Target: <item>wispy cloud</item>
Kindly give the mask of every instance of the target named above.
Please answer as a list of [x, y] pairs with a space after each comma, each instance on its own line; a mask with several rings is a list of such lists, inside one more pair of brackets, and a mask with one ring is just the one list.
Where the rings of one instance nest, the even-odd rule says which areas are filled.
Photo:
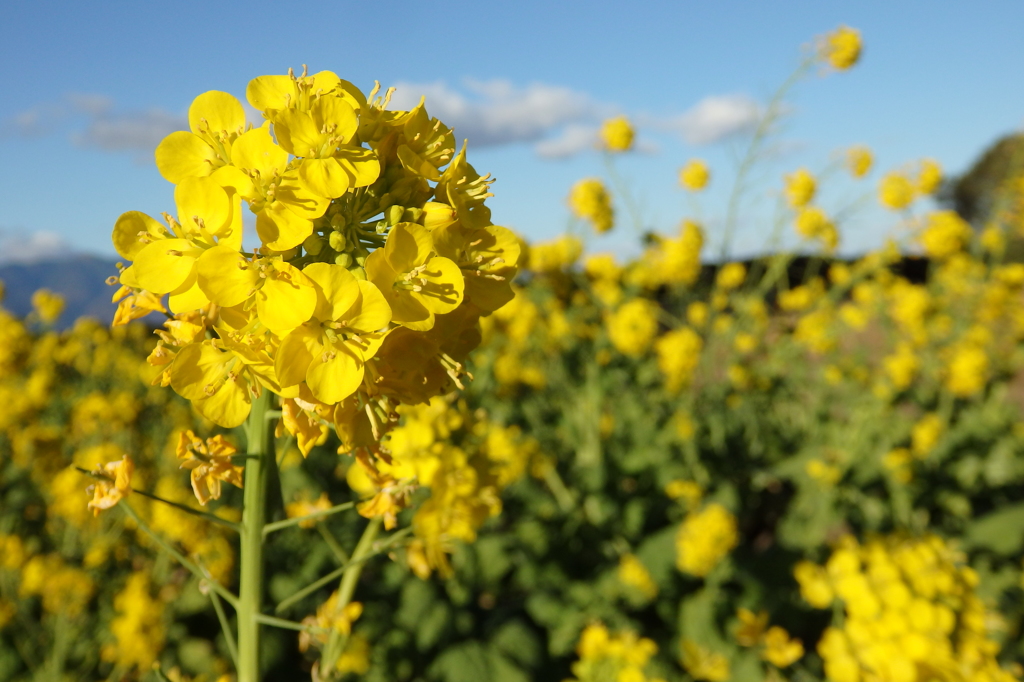
[[745, 95], [739, 94], [708, 96], [680, 115], [650, 121], [651, 126], [668, 132], [675, 132], [681, 135], [688, 144], [698, 146], [712, 144], [733, 135], [751, 130], [757, 123], [761, 115], [761, 107], [756, 101]]
[[427, 108], [430, 113], [454, 128], [457, 139], [467, 138], [477, 147], [539, 141], [565, 125], [595, 118], [602, 107], [587, 94], [564, 87], [538, 83], [518, 87], [505, 79], [483, 80], [466, 80], [461, 89], [455, 89], [443, 81], [427, 84], [397, 83], [392, 108], [405, 109], [415, 106], [422, 95], [426, 97]]
[[0, 137], [38, 137], [65, 131], [75, 145], [113, 152], [134, 152], [140, 159], [146, 159], [164, 136], [176, 130], [187, 129], [187, 117], [158, 108], [143, 110], [118, 110], [113, 99], [105, 95], [90, 93], [69, 93], [56, 102], [42, 103], [14, 115], [0, 122]]
[[538, 142], [535, 146], [535, 150], [540, 157], [551, 159], [559, 159], [571, 157], [595, 147], [597, 143], [599, 130], [598, 125], [573, 123], [565, 126], [557, 136]]
[[28, 264], [70, 256], [74, 253], [64, 238], [54, 232], [46, 231], [27, 232], [11, 230], [0, 230], [0, 265], [15, 264]]

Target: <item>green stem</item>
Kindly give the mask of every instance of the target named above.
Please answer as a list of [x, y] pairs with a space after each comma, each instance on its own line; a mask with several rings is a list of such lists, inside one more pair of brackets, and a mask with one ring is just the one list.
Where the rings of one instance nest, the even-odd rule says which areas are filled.
[[255, 617], [258, 622], [280, 628], [299, 631], [323, 631], [323, 629], [318, 627], [304, 624], [263, 614], [256, 614]]
[[273, 458], [272, 426], [266, 415], [270, 405], [271, 393], [264, 389], [260, 397], [255, 399], [247, 422], [248, 445], [243, 494], [244, 505], [240, 549], [240, 582], [237, 612], [238, 618], [238, 682], [259, 682], [260, 623], [256, 616], [261, 612], [263, 592], [263, 548], [268, 476], [271, 466], [267, 460]]
[[340, 544], [328, 527], [323, 522], [319, 521], [316, 524], [317, 529], [340, 565], [344, 565], [349, 561], [349, 557], [346, 551], [342, 548]]
[[[334, 618], [340, 615], [346, 606], [350, 603], [363, 567], [363, 560], [374, 553], [373, 549], [374, 541], [381, 527], [381, 517], [370, 520], [352, 554], [352, 560], [342, 575], [334, 611]], [[336, 667], [336, 662], [342, 653], [348, 637], [344, 637], [333, 627], [322, 657], [320, 669], [322, 673], [332, 676]]]
[[328, 509], [318, 511], [313, 513], [276, 522], [265, 525], [263, 529], [263, 535], [266, 536], [273, 532], [299, 524], [303, 522], [315, 520], [321, 520], [325, 517], [344, 510], [350, 509], [356, 504], [353, 502], [349, 502], [336, 505]]
[[211, 592], [209, 596], [212, 602], [225, 639], [230, 656], [237, 669], [238, 664], [238, 654], [236, 640], [225, 612], [219, 596], [215, 592]]
[[200, 580], [205, 582], [219, 595], [234, 607], [238, 607], [238, 598], [193, 562], [175, 549], [167, 542], [153, 531], [123, 499], [118, 505], [136, 524], [146, 534], [160, 547], [174, 558]]

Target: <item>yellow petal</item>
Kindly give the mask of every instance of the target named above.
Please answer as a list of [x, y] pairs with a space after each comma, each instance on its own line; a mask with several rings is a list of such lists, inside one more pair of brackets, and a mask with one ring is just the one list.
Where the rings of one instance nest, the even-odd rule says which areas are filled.
[[192, 272], [199, 252], [187, 239], [161, 239], [153, 242], [143, 248], [136, 256], [134, 267], [135, 277], [140, 287], [158, 294], [168, 293], [177, 289], [183, 284]]
[[360, 289], [354, 276], [345, 268], [339, 265], [324, 263], [314, 263], [304, 267], [303, 272], [319, 286], [318, 300], [314, 315], [317, 319], [324, 321], [340, 320], [345, 315], [360, 296]]
[[256, 191], [251, 178], [247, 175], [238, 167], [231, 165], [227, 165], [217, 169], [210, 177], [214, 180], [231, 195], [233, 192], [242, 197], [251, 201], [257, 197]]
[[282, 386], [290, 387], [298, 384], [305, 380], [307, 371], [315, 355], [320, 353], [322, 349], [319, 331], [307, 325], [301, 325], [283, 338], [275, 359], [275, 371]]
[[197, 281], [195, 270], [193, 270], [187, 280], [176, 290], [170, 293], [168, 300], [168, 306], [173, 313], [182, 313], [200, 309], [208, 305], [210, 301], [200, 288]]
[[139, 251], [144, 247], [145, 243], [139, 241], [140, 233], [152, 236], [158, 236], [164, 233], [164, 227], [156, 220], [144, 213], [137, 211], [129, 211], [122, 214], [115, 223], [112, 235], [113, 244], [117, 253], [127, 260], [134, 260]]
[[206, 141], [194, 134], [186, 131], [178, 131], [172, 133], [163, 139], [154, 152], [156, 166], [163, 177], [174, 184], [191, 177], [204, 177], [209, 175], [219, 166], [224, 164], [217, 157], [217, 153]]
[[364, 332], [371, 332], [380, 330], [386, 327], [391, 320], [392, 311], [385, 297], [374, 283], [369, 281], [357, 280], [361, 295], [345, 316], [344, 320], [349, 328]]
[[257, 216], [256, 227], [258, 235], [266, 246], [277, 251], [284, 251], [295, 247], [302, 243], [313, 231], [313, 222], [294, 213], [285, 205], [281, 202], [271, 202]]
[[319, 159], [315, 158], [308, 158], [303, 160], [299, 168], [299, 178], [308, 189], [322, 197], [333, 198], [339, 197], [347, 191], [350, 185], [350, 176], [336, 158]]
[[281, 176], [278, 182], [275, 196], [276, 200], [286, 205], [293, 212], [300, 216], [310, 220], [314, 220], [322, 216], [330, 203], [330, 199], [315, 193], [306, 188], [298, 177], [298, 172], [293, 170]]
[[389, 232], [385, 245], [384, 253], [389, 264], [398, 273], [404, 273], [408, 272], [425, 261], [432, 250], [433, 246], [430, 234], [423, 226], [413, 223], [397, 223]]
[[302, 157], [313, 157], [318, 156], [319, 149], [328, 137], [314, 123], [309, 113], [295, 109], [285, 109], [275, 113], [273, 118], [274, 124], [274, 132], [281, 147], [289, 153]]
[[122, 285], [138, 289], [142, 288], [139, 284], [135, 275], [134, 265], [129, 267], [120, 272], [119, 281]]
[[206, 397], [214, 392], [219, 383], [223, 381], [227, 374], [226, 363], [233, 358], [232, 354], [220, 350], [207, 343], [192, 343], [181, 349], [176, 355], [169, 370], [172, 388], [185, 399], [194, 400]]
[[270, 134], [270, 123], [268, 122], [262, 126], [246, 132], [237, 138], [232, 145], [231, 152], [231, 161], [233, 165], [242, 168], [257, 170], [264, 179], [272, 178], [275, 172], [283, 172], [288, 162], [288, 153], [274, 142]]
[[362, 360], [346, 343], [339, 343], [333, 346], [325, 346], [321, 353], [313, 359], [306, 374], [306, 382], [317, 399], [328, 404], [334, 404], [350, 396], [357, 390], [363, 379], [364, 369]]
[[261, 322], [274, 333], [280, 335], [292, 330], [310, 319], [316, 306], [317, 295], [314, 283], [295, 267], [283, 262], [278, 262], [265, 270], [266, 277], [263, 285], [256, 294], [257, 304], [257, 313]]
[[420, 291], [411, 291], [410, 295], [419, 300], [421, 304], [436, 314], [443, 314], [453, 310], [463, 301], [464, 285], [463, 275], [457, 265], [451, 260], [441, 257], [433, 257], [427, 262], [426, 267], [418, 276], [427, 282]]
[[249, 82], [246, 91], [246, 97], [251, 106], [259, 110], [265, 111], [269, 109], [281, 109], [287, 106], [290, 99], [295, 100], [295, 87], [291, 78], [286, 75], [267, 75], [258, 77]]
[[347, 146], [337, 151], [334, 157], [348, 175], [351, 186], [356, 187], [368, 186], [376, 181], [380, 174], [380, 163], [375, 153], [371, 150], [353, 146]]
[[351, 105], [345, 101], [343, 97], [333, 96], [321, 96], [310, 107], [310, 113], [314, 125], [317, 130], [331, 130], [331, 137], [337, 139], [339, 144], [348, 144], [358, 128], [358, 121], [356, 113]]
[[192, 401], [195, 408], [206, 418], [222, 427], [231, 428], [241, 425], [247, 418], [251, 409], [251, 397], [247, 382], [241, 375], [225, 382], [213, 396]]
[[199, 224], [203, 224], [210, 235], [218, 235], [226, 228], [229, 233], [231, 228], [230, 222], [232, 217], [231, 204], [227, 193], [213, 178], [201, 177], [184, 179], [175, 189], [174, 195], [179, 221], [189, 234], [201, 234]]
[[441, 176], [437, 168], [424, 159], [408, 146], [403, 144], [398, 147], [397, 154], [400, 161], [404, 167], [414, 173], [421, 175], [427, 179], [435, 182], [440, 180]]
[[194, 134], [215, 133], [225, 131], [230, 133], [241, 132], [245, 126], [245, 112], [240, 102], [233, 96], [228, 93], [220, 91], [209, 91], [196, 97], [191, 104], [188, 114], [190, 128]]
[[219, 245], [205, 251], [197, 261], [198, 284], [209, 299], [222, 307], [232, 307], [244, 302], [254, 293], [260, 279], [257, 267], [236, 250], [226, 245]]

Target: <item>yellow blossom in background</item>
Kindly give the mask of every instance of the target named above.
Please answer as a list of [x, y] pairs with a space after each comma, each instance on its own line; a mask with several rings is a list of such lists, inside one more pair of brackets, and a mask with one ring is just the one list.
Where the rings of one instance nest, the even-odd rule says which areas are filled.
[[166, 630], [164, 622], [164, 604], [151, 596], [151, 587], [148, 575], [144, 573], [133, 573], [129, 577], [124, 589], [115, 596], [113, 605], [118, 615], [111, 621], [110, 630], [116, 640], [116, 644], [105, 645], [101, 650], [102, 659], [128, 668], [135, 666], [141, 671], [149, 670], [162, 651], [166, 638]]
[[624, 116], [620, 116], [605, 121], [600, 130], [600, 137], [603, 147], [609, 151], [614, 152], [622, 152], [629, 151], [633, 145], [635, 134], [634, 128], [628, 119]]
[[785, 668], [794, 663], [804, 655], [804, 648], [801, 640], [791, 638], [786, 630], [778, 626], [773, 626], [764, 634], [764, 649], [762, 653], [762, 658], [778, 668]]
[[784, 193], [791, 207], [799, 209], [805, 207], [813, 200], [816, 193], [817, 183], [813, 175], [805, 169], [801, 168], [791, 174], [785, 176], [785, 186]]
[[649, 300], [636, 298], [625, 303], [607, 317], [606, 326], [609, 338], [613, 346], [622, 354], [636, 358], [647, 352], [657, 332], [657, 307]]
[[762, 611], [756, 614], [751, 610], [744, 608], [739, 608], [736, 614], [739, 624], [735, 631], [736, 640], [741, 646], [750, 647], [756, 646], [761, 642], [769, 620], [769, 615], [766, 611]]
[[878, 191], [879, 201], [883, 207], [896, 211], [904, 209], [910, 205], [915, 198], [915, 186], [905, 174], [893, 171], [883, 176], [880, 182]]
[[932, 159], [926, 159], [921, 161], [917, 176], [916, 189], [919, 194], [925, 196], [934, 194], [940, 188], [943, 178], [943, 174], [942, 169], [938, 162]]
[[644, 564], [635, 556], [631, 554], [626, 554], [621, 557], [616, 574], [619, 581], [625, 585], [638, 591], [648, 600], [652, 599], [658, 594], [658, 588]]
[[583, 629], [577, 645], [579, 660], [572, 664], [573, 682], [603, 682], [608, 679], [617, 682], [663, 682], [663, 680], [647, 676], [644, 671], [649, 661], [657, 651], [657, 646], [652, 640], [640, 637], [631, 632], [611, 633], [602, 623], [592, 623]]
[[973, 233], [971, 227], [954, 211], [947, 210], [930, 213], [927, 218], [926, 226], [919, 238], [920, 242], [928, 256], [935, 259], [946, 259], [961, 251], [970, 239]]
[[838, 245], [839, 234], [834, 223], [828, 217], [823, 210], [815, 206], [806, 206], [797, 213], [794, 223], [797, 233], [807, 239], [820, 240], [828, 251], [834, 250]]
[[862, 49], [862, 43], [860, 32], [847, 26], [841, 26], [825, 36], [821, 42], [820, 52], [821, 58], [825, 60], [834, 68], [838, 70], [846, 70], [856, 64], [860, 57]]
[[718, 288], [728, 291], [735, 289], [742, 285], [746, 277], [746, 268], [743, 263], [735, 262], [731, 262], [721, 267], [716, 275], [715, 283]]
[[[308, 516], [318, 512], [330, 509], [332, 505], [329, 498], [326, 493], [321, 493], [320, 497], [312, 503], [304, 499], [294, 502], [286, 504], [285, 508], [288, 518], [298, 518]], [[303, 528], [314, 528], [318, 519], [311, 519], [300, 522], [298, 525]], [[358, 470], [359, 467], [352, 467]]]
[[708, 682], [726, 682], [730, 677], [731, 670], [728, 659], [722, 654], [708, 649], [689, 639], [683, 639], [681, 643], [681, 662], [685, 670], [696, 680], [704, 680]]
[[582, 242], [575, 236], [565, 235], [554, 240], [531, 245], [527, 253], [527, 264], [531, 271], [542, 273], [550, 273], [564, 270], [576, 262], [582, 254], [583, 246]]
[[574, 215], [589, 221], [596, 232], [601, 233], [609, 231], [614, 226], [614, 213], [611, 203], [611, 197], [603, 183], [598, 178], [588, 178], [578, 182], [572, 187], [569, 198], [569, 205]]
[[39, 289], [32, 294], [31, 301], [32, 306], [39, 319], [45, 324], [52, 324], [57, 321], [64, 309], [65, 303], [64, 297], [47, 289]]
[[716, 503], [710, 503], [702, 510], [689, 513], [680, 526], [676, 536], [676, 562], [679, 570], [698, 577], [706, 576], [735, 546], [739, 540], [735, 517], [728, 510]]
[[923, 416], [913, 427], [911, 435], [911, 448], [916, 457], [923, 459], [933, 450], [946, 430], [946, 426], [940, 416], [934, 413], [930, 413]]
[[658, 362], [658, 366], [665, 378], [667, 387], [669, 391], [675, 392], [688, 385], [700, 361], [700, 357], [703, 346], [703, 340], [697, 333], [688, 327], [681, 327], [663, 335], [656, 340], [654, 344]]
[[665, 490], [666, 495], [671, 499], [681, 501], [688, 510], [694, 510], [699, 504], [703, 495], [703, 489], [699, 484], [693, 481], [681, 480], [675, 480], [666, 485]]
[[870, 172], [874, 159], [871, 149], [865, 146], [856, 146], [850, 148], [846, 154], [846, 166], [853, 177], [859, 179], [864, 177]]
[[705, 161], [698, 159], [692, 159], [679, 171], [679, 182], [682, 187], [692, 192], [698, 192], [704, 189], [707, 185], [710, 178], [710, 171]]
[[816, 608], [827, 608], [834, 599], [834, 593], [824, 568], [807, 561], [799, 561], [794, 568], [794, 575], [799, 585], [802, 598]]
[[956, 344], [952, 350], [951, 356], [946, 370], [945, 383], [947, 389], [956, 396], [963, 397], [969, 397], [979, 394], [988, 383], [990, 363], [988, 354], [984, 348], [977, 344], [968, 341]]

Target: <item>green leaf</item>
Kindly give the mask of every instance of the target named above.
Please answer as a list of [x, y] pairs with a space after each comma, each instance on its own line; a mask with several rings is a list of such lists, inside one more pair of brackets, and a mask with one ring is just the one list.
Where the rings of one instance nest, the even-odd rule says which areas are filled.
[[1009, 556], [1016, 554], [1024, 547], [1024, 503], [1018, 503], [986, 515], [968, 524], [965, 530], [964, 537], [965, 544], [969, 547], [989, 549], [998, 553]]

